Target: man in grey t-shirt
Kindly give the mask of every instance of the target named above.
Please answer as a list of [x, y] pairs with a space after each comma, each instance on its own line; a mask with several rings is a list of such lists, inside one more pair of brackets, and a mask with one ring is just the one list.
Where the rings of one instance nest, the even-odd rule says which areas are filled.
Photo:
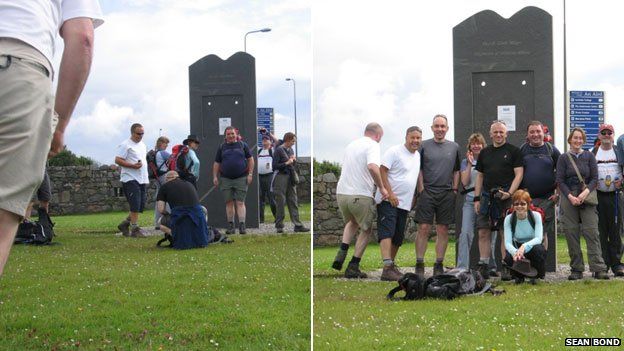
[[448, 128], [448, 121], [446, 116], [439, 114], [434, 117], [431, 128], [434, 134], [434, 138], [424, 141], [420, 147], [421, 161], [421, 169], [418, 185], [419, 198], [416, 210], [415, 220], [419, 225], [418, 233], [415, 241], [417, 258], [416, 265], [416, 274], [424, 277], [424, 255], [426, 251], [429, 234], [435, 217], [437, 234], [436, 245], [436, 259], [433, 274], [437, 275], [443, 273], [443, 261], [448, 243], [448, 225], [454, 222], [455, 200], [459, 181], [460, 157], [458, 144], [445, 139]]

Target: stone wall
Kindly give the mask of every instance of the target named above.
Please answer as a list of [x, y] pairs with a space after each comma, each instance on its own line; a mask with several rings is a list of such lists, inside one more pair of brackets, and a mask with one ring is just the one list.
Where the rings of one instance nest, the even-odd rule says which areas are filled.
[[[63, 214], [93, 213], [111, 211], [129, 211], [128, 205], [121, 189], [120, 174], [117, 165], [109, 166], [80, 166], [58, 167], [47, 167], [52, 186], [52, 199], [50, 205], [50, 211], [52, 215]], [[298, 187], [298, 194], [300, 203], [310, 202], [311, 188], [310, 184], [311, 172], [311, 163], [310, 158], [301, 158], [298, 164], [301, 182]], [[155, 185], [151, 184], [148, 190], [148, 207], [153, 208], [155, 196]]]

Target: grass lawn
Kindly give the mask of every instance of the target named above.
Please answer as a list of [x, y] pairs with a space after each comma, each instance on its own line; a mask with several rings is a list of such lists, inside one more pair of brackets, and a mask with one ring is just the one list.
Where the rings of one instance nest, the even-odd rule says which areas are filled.
[[[232, 236], [236, 243], [214, 245], [204, 249], [186, 250], [158, 249], [154, 246], [158, 238], [137, 239], [112, 236], [123, 213], [55, 217], [58, 245], [41, 247], [15, 246], [0, 282], [0, 350], [64, 350], [78, 348], [92, 350], [202, 350], [210, 349], [249, 350], [277, 349], [284, 350], [305, 350], [310, 348], [310, 235]], [[142, 216], [141, 223], [148, 226], [152, 216]]]
[[[565, 349], [565, 337], [615, 337], [624, 339], [624, 280], [596, 281], [588, 279], [578, 282], [546, 283], [542, 282], [535, 286], [526, 284], [500, 283], [507, 292], [500, 296], [487, 295], [461, 298], [451, 301], [429, 300], [392, 302], [385, 300], [385, 296], [397, 283], [336, 280], [340, 273], [330, 268], [337, 247], [313, 249], [314, 287], [314, 350], [352, 350], [362, 348], [377, 350], [551, 350]], [[370, 245], [361, 263], [363, 271], [369, 271], [381, 268], [379, 245]], [[414, 243], [406, 243], [399, 253], [397, 264], [402, 267], [414, 267]], [[570, 263], [564, 238], [558, 238], [558, 263]], [[434, 244], [430, 243], [425, 260], [431, 264], [434, 260]], [[454, 242], [450, 242], [446, 262], [454, 262]]]

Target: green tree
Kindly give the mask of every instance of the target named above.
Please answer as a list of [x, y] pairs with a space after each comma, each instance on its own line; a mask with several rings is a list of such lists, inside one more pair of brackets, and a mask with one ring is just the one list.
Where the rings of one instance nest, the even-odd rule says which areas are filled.
[[94, 160], [88, 157], [82, 156], [78, 156], [66, 148], [48, 161], [49, 166], [75, 166], [92, 165], [96, 162]]
[[341, 165], [337, 162], [331, 162], [325, 160], [319, 163], [316, 159], [313, 159], [313, 167], [315, 176], [324, 174], [329, 173], [333, 173], [337, 177], [339, 177], [341, 173]]

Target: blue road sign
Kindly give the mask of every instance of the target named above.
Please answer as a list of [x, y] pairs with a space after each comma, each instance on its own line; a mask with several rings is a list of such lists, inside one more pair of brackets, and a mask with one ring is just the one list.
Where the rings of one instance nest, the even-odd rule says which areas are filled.
[[[257, 125], [258, 129], [265, 128], [269, 133], [274, 133], [274, 108], [257, 108]], [[258, 130], [258, 148], [262, 147], [262, 135]]]
[[589, 148], [593, 147], [593, 141], [597, 138], [598, 134], [599, 125], [604, 122], [604, 112], [605, 100], [603, 91], [569, 91], [569, 110], [570, 128], [581, 128], [586, 132], [587, 138], [587, 142], [583, 148]]

